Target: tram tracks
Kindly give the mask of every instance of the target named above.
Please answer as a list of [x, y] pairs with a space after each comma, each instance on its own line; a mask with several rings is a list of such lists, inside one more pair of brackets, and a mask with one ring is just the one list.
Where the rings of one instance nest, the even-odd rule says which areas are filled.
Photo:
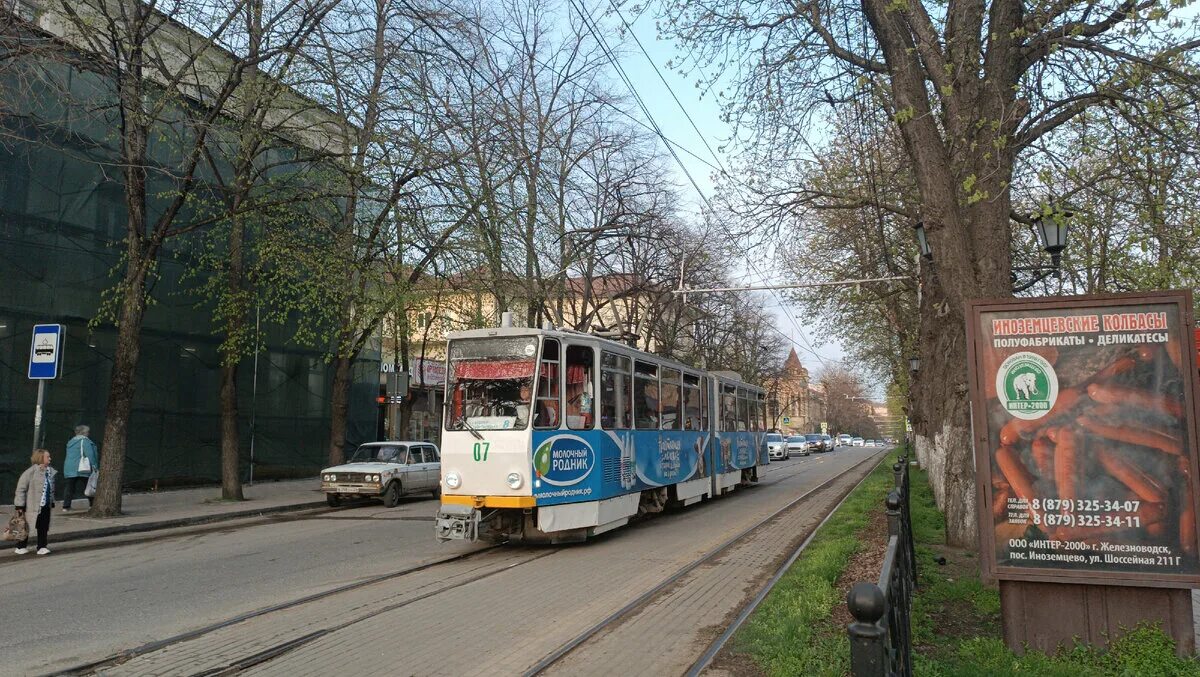
[[[875, 454], [817, 485], [687, 564], [604, 619], [588, 628], [533, 665], [524, 673], [525, 677], [544, 674], [599, 635], [628, 619], [685, 579], [696, 570], [719, 559], [769, 525], [784, 517], [807, 500], [835, 484], [840, 479], [866, 465], [880, 463], [880, 454]], [[712, 643], [688, 671], [689, 676], [698, 674], [707, 666], [736, 630], [808, 544], [833, 511], [829, 512], [808, 534], [784, 564], [750, 602], [743, 605], [733, 623]], [[843, 493], [837, 502], [839, 506], [851, 492], [868, 477], [870, 472]]]
[[[129, 650], [97, 662], [67, 670], [67, 674], [137, 674], [142, 671], [160, 674], [230, 675], [258, 667], [270, 668], [272, 661], [307, 647], [342, 630], [377, 619], [392, 612], [542, 560], [570, 548], [521, 549], [491, 546], [365, 579], [245, 614]], [[722, 554], [763, 526], [879, 455], [874, 455], [842, 471], [753, 524], [679, 570], [608, 617], [542, 659], [528, 674], [537, 674], [604, 629], [614, 625], [697, 568], [720, 558]], [[760, 477], [759, 488], [765, 488], [809, 471], [818, 463], [800, 463], [771, 469]], [[338, 612], [325, 617], [313, 610], [325, 602]], [[257, 635], [258, 643], [239, 642], [240, 633]], [[386, 583], [388, 588], [368, 593], [366, 589]], [[275, 617], [297, 615], [291, 624]], [[307, 622], [299, 617], [306, 613], [312, 618]], [[137, 664], [143, 658], [150, 660], [144, 665]], [[196, 661], [188, 662], [189, 651]], [[370, 599], [373, 594], [384, 599]]]

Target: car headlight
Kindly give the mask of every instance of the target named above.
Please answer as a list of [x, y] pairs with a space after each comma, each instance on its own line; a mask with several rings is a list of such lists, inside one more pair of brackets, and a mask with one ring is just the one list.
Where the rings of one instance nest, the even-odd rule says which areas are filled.
[[514, 472], [509, 474], [506, 479], [508, 485], [511, 489], [515, 490], [520, 488], [522, 484], [522, 476], [518, 473]]
[[378, 475], [374, 475], [371, 477], [371, 481], [375, 481], [376, 482], [380, 481], [380, 476]]
[[445, 477], [446, 486], [452, 489], [457, 489], [461, 484], [461, 479], [458, 473], [452, 471], [447, 473]]
[[337, 481], [337, 477], [336, 474], [333, 474], [329, 475], [329, 481]]
[[328, 474], [324, 474], [322, 477], [323, 481], [330, 481], [330, 477]]

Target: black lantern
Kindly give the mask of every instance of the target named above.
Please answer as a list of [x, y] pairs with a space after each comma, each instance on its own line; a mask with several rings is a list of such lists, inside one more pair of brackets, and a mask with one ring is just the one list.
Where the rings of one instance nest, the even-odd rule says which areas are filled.
[[921, 256], [928, 260], [932, 260], [933, 257], [931, 249], [928, 243], [926, 234], [923, 222], [918, 221], [913, 227], [916, 232], [919, 247]]
[[1034, 226], [1040, 238], [1045, 252], [1049, 254], [1055, 267], [1059, 265], [1061, 253], [1067, 246], [1068, 228], [1068, 221], [1072, 215], [1071, 212], [1060, 211], [1049, 215], [1040, 216], [1035, 219]]
[[909, 357], [908, 361], [909, 361], [910, 370], [915, 373], [919, 370], [920, 364], [920, 359], [918, 355], [914, 355]]

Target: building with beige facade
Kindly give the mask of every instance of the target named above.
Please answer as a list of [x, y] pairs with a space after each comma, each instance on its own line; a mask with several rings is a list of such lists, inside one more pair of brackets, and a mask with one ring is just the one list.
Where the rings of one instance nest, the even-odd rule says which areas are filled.
[[783, 367], [768, 396], [768, 408], [771, 425], [786, 434], [821, 432], [826, 413], [826, 400], [823, 388], [810, 382], [810, 375], [808, 370], [801, 362], [794, 347], [786, 359]]

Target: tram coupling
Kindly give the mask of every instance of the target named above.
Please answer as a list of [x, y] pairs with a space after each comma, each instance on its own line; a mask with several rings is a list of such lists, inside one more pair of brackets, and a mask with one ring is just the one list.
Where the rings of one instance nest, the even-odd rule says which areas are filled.
[[481, 512], [472, 506], [455, 504], [442, 504], [436, 516], [435, 532], [436, 538], [440, 541], [459, 540], [476, 541], [478, 537]]

